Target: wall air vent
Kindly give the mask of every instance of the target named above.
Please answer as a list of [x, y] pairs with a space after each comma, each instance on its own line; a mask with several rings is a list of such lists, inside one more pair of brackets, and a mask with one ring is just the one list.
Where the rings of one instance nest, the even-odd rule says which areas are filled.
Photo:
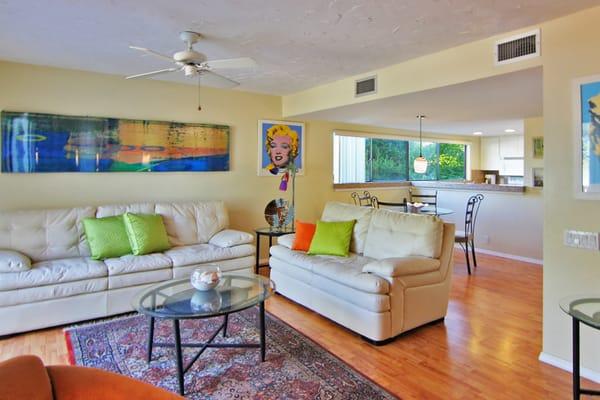
[[516, 62], [526, 59], [540, 56], [540, 30], [536, 28], [536, 30], [517, 35], [497, 41], [495, 45], [495, 65], [501, 65]]
[[361, 79], [356, 81], [355, 86], [355, 97], [357, 97], [371, 94], [375, 94], [377, 91], [377, 76], [372, 76], [370, 77]]

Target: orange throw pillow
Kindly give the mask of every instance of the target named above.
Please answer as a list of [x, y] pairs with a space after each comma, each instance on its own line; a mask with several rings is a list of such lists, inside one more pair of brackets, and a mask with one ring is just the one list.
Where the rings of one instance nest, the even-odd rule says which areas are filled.
[[314, 235], [316, 228], [316, 224], [300, 222], [301, 221], [296, 221], [295, 232], [295, 237], [294, 241], [292, 245], [292, 250], [308, 251]]

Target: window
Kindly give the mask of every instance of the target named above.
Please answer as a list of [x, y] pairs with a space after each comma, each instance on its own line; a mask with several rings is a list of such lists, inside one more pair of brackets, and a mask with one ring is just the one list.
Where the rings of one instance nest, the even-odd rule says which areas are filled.
[[419, 141], [415, 141], [400, 139], [388, 139], [360, 136], [349, 136], [336, 134], [334, 136], [334, 183], [340, 183], [391, 182], [413, 180], [457, 180], [466, 178], [466, 171], [468, 146], [463, 144], [428, 142], [423, 142], [422, 153], [429, 163], [426, 173], [422, 174], [415, 173], [412, 167], [415, 158], [419, 157]]

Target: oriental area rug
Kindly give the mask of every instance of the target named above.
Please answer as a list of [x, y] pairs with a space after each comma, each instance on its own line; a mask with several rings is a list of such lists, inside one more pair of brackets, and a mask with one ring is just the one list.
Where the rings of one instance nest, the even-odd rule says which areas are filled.
[[[396, 398], [320, 346], [285, 323], [267, 313], [266, 317], [267, 347], [266, 362], [260, 362], [260, 349], [209, 348], [205, 351], [185, 375], [185, 388], [186, 398], [193, 399], [327, 399], [336, 400], [367, 399], [371, 400]], [[154, 347], [152, 362], [146, 363], [146, 344], [149, 330], [147, 316], [131, 315], [66, 329], [65, 334], [71, 364], [98, 368], [122, 374], [176, 392], [178, 388], [174, 348]], [[259, 342], [257, 324], [258, 310], [254, 308], [230, 315], [227, 338], [219, 335], [215, 342]], [[204, 320], [181, 320], [182, 342], [204, 342], [219, 326], [223, 318], [213, 318]], [[156, 321], [154, 337], [156, 342], [174, 342], [172, 321]], [[184, 365], [194, 356], [196, 349], [185, 349], [184, 354]]]

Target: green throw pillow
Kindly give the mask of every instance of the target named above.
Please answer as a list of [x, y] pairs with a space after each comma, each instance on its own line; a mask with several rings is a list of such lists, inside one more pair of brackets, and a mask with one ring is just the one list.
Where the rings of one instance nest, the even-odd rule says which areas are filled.
[[131, 248], [122, 215], [102, 218], [84, 218], [83, 223], [84, 229], [91, 252], [92, 259], [101, 260], [108, 258], [119, 257], [127, 254], [131, 254]]
[[161, 215], [149, 214], [142, 214], [124, 213], [124, 220], [130, 245], [134, 255], [140, 255], [164, 251], [171, 248]]
[[331, 255], [347, 257], [349, 253], [349, 249], [353, 231], [356, 220], [350, 220], [352, 221], [331, 222], [317, 221], [317, 227], [308, 252], [309, 255]]

